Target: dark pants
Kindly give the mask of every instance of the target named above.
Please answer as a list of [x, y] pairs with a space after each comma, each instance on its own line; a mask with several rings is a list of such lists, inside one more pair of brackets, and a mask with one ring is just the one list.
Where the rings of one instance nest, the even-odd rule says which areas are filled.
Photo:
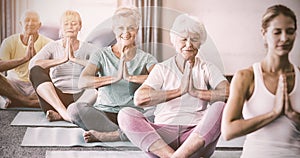
[[[35, 90], [36, 91], [38, 86], [43, 83], [47, 82], [51, 82], [52, 83], [51, 79], [49, 75], [49, 70], [43, 69], [42, 67], [38, 66], [34, 66], [30, 71], [30, 80]], [[82, 94], [83, 92], [78, 93], [74, 94], [64, 93], [53, 85], [53, 86], [55, 89], [55, 91], [62, 102], [66, 108], [72, 103], [76, 101]], [[55, 109], [36, 92], [36, 93], [39, 99], [39, 103], [43, 111], [46, 112], [49, 110], [53, 110], [56, 111]]]

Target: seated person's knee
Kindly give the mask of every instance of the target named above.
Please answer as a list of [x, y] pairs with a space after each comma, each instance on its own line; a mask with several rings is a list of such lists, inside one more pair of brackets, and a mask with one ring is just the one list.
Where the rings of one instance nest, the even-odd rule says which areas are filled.
[[124, 107], [126, 108], [123, 108], [119, 111], [118, 116], [118, 120], [120, 123], [120, 120], [126, 120], [125, 122], [130, 120], [132, 119], [141, 118], [139, 117], [144, 117], [144, 115], [140, 112], [137, 110], [133, 108], [128, 107]]
[[71, 104], [70, 104], [67, 109], [67, 112], [70, 117], [72, 122], [74, 122], [74, 120], [77, 120], [78, 116], [80, 119], [80, 112], [82, 108], [83, 107], [88, 106], [88, 103], [79, 102], [75, 102]]

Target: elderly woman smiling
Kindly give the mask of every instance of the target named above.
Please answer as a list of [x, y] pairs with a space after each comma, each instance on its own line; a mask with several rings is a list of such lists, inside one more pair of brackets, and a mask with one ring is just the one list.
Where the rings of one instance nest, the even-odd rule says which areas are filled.
[[154, 66], [158, 61], [151, 55], [137, 48], [135, 43], [140, 21], [140, 15], [136, 8], [131, 8], [123, 7], [116, 10], [112, 18], [113, 29], [117, 42], [117, 43], [111, 46], [105, 47], [99, 50], [92, 55], [87, 66], [83, 71], [80, 77], [79, 84], [79, 88], [98, 88], [98, 92], [99, 94], [96, 103], [93, 105], [86, 103], [75, 103], [70, 106], [69, 113], [73, 122], [85, 130], [84, 135], [85, 142], [102, 141], [109, 141], [128, 140], [119, 129], [117, 119], [117, 117], [119, 110], [125, 107], [133, 107], [143, 112], [143, 108], [135, 107], [133, 101], [134, 86], [143, 83]]
[[[198, 50], [205, 41], [207, 35], [203, 24], [194, 17], [184, 14], [176, 17], [170, 34], [172, 43], [177, 53], [175, 56], [155, 66], [147, 79], [135, 93], [135, 104], [141, 107], [156, 106], [154, 123], [150, 122], [138, 111], [132, 108], [125, 108], [120, 111], [118, 119], [122, 130], [133, 143], [151, 156], [166, 157], [208, 157], [212, 155], [220, 135], [220, 129], [222, 112], [225, 104], [223, 101], [227, 98], [229, 83], [215, 66], [201, 59], [197, 56]], [[207, 105], [210, 101], [210, 106]]]

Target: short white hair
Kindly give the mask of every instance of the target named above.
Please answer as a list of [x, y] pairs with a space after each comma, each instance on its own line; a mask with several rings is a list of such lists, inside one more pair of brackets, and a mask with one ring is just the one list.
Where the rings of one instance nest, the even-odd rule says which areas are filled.
[[137, 27], [139, 27], [141, 19], [141, 17], [140, 13], [136, 7], [130, 6], [132, 7], [127, 6], [124, 6], [120, 7], [115, 11], [113, 16], [112, 17], [112, 24], [114, 28], [116, 21], [118, 21], [120, 17], [130, 17], [134, 18], [135, 22]]
[[196, 33], [200, 35], [200, 39], [201, 45], [206, 42], [207, 37], [207, 33], [203, 23], [197, 17], [191, 16], [187, 14], [182, 14], [178, 16], [177, 16], [170, 31], [170, 39], [172, 44], [173, 44], [174, 46], [176, 37], [182, 33], [183, 32], [187, 32]]
[[38, 13], [36, 11], [28, 9], [29, 10], [25, 10], [22, 14], [19, 20], [20, 22], [24, 23], [24, 21], [28, 14], [34, 14], [37, 18], [38, 22], [40, 22], [40, 17]]

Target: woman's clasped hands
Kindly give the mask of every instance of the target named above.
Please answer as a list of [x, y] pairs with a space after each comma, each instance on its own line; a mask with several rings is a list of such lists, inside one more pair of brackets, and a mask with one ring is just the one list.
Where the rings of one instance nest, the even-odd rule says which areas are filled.
[[288, 118], [294, 122], [299, 125], [300, 121], [300, 113], [299, 113], [293, 109], [293, 107], [291, 104], [288, 92], [287, 79], [285, 78], [287, 78], [285, 74], [281, 74], [279, 77], [278, 84], [276, 92], [276, 96], [275, 105], [273, 109], [273, 111], [276, 115], [278, 117], [282, 115], [284, 115]]

